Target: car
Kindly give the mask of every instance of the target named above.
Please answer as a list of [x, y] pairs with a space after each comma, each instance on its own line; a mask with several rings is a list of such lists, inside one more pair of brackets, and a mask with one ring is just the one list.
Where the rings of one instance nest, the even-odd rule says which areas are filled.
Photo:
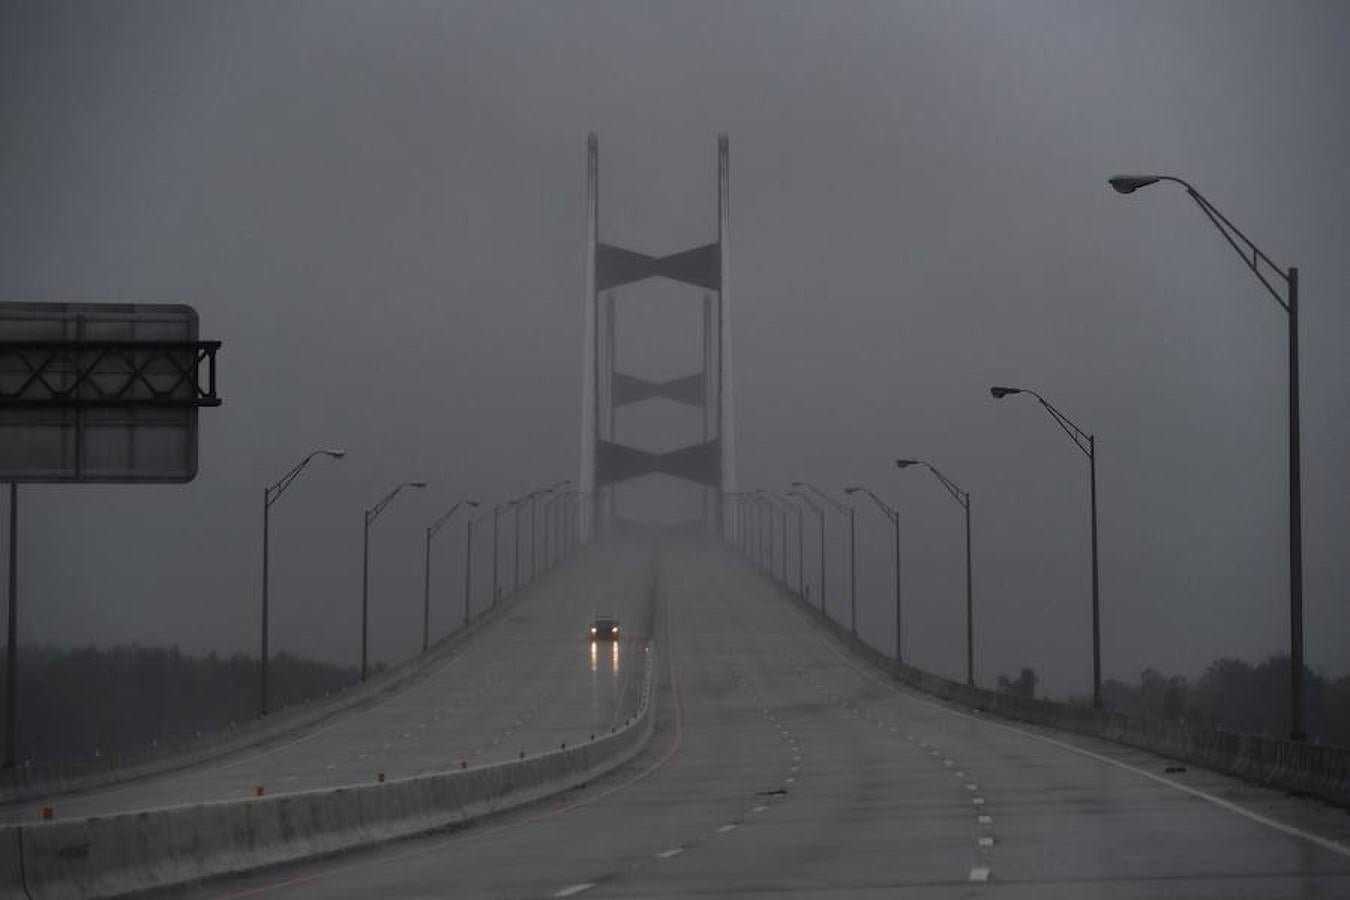
[[617, 619], [609, 616], [597, 616], [590, 627], [589, 637], [594, 641], [603, 640], [618, 640], [620, 633], [620, 625]]

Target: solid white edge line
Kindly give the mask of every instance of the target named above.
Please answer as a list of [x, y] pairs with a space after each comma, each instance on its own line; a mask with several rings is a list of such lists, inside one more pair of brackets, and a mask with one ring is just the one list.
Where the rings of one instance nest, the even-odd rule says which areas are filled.
[[878, 677], [870, 671], [861, 668], [841, 650], [825, 639], [817, 627], [815, 636], [827, 647], [858, 673], [904, 697], [955, 716], [982, 723], [1036, 740], [1124, 770], [1208, 802], [1215, 806], [1290, 836], [1300, 838], [1346, 858], [1350, 858], [1350, 846], [1338, 842], [1277, 821], [1211, 794], [1139, 768], [1129, 764], [1059, 740], [995, 720], [991, 717], [971, 715], [949, 707]]

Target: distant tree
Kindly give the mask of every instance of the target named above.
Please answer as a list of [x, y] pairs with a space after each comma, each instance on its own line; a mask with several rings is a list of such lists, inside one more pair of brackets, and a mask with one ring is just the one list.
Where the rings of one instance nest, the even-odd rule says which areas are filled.
[[1016, 679], [1010, 679], [1005, 675], [999, 675], [997, 680], [998, 690], [1012, 695], [1030, 699], [1034, 698], [1038, 678], [1033, 668], [1023, 668]]
[[[25, 646], [20, 651], [20, 759], [37, 763], [55, 763], [134, 753], [165, 744], [174, 744], [254, 718], [257, 711], [258, 665], [254, 658], [239, 654], [224, 659], [213, 653], [199, 659], [182, 655], [177, 647], [147, 648], [134, 645], [102, 649], [91, 647], [67, 649]], [[272, 662], [272, 706], [276, 709], [329, 693], [355, 682], [357, 671], [280, 653]]]

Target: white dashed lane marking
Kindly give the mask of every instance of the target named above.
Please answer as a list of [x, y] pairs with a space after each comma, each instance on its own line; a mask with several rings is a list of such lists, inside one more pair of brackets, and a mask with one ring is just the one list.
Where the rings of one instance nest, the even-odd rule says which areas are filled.
[[982, 867], [973, 867], [970, 871], [968, 880], [972, 882], [988, 882], [990, 874], [990, 868], [981, 866]]
[[657, 857], [661, 859], [668, 859], [678, 855], [684, 852], [683, 846], [669, 849], [657, 854]]
[[978, 843], [980, 847], [985, 848], [992, 847], [994, 844], [994, 838], [992, 837], [987, 836], [979, 838]]
[[984, 825], [992, 825], [992, 817], [988, 815], [979, 815], [978, 820], [979, 824]]
[[567, 897], [579, 894], [596, 886], [595, 883], [591, 883], [587, 882], [574, 885], [564, 888], [556, 892], [553, 896], [558, 898]]
[[736, 828], [736, 824], [732, 823], [721, 825], [717, 830], [718, 833], [725, 833], [730, 831]]

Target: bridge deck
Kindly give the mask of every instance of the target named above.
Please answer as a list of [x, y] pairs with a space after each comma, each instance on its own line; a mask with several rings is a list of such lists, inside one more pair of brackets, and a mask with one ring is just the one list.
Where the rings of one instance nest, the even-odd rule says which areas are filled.
[[851, 658], [785, 603], [777, 588], [724, 552], [672, 543], [658, 554], [669, 627], [669, 677], [660, 694], [662, 725], [649, 750], [622, 770], [583, 790], [467, 829], [202, 889], [201, 896], [281, 895], [288, 898], [574, 896], [597, 897], [782, 896], [843, 897], [1046, 897], [1243, 897], [1350, 896], [1350, 831], [1343, 813], [1198, 770], [1164, 777], [1167, 761], [1150, 754], [971, 717], [899, 688]]

